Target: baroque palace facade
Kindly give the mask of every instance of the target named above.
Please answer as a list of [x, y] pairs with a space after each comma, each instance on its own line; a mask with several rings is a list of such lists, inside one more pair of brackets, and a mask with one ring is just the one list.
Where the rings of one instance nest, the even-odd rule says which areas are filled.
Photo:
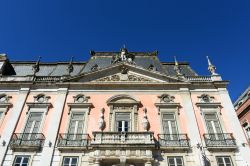
[[250, 164], [250, 150], [226, 88], [228, 83], [222, 80], [220, 75], [215, 72], [215, 68], [208, 59], [210, 76], [200, 76], [185, 62], [160, 62], [157, 56], [158, 52], [129, 52], [124, 47], [118, 52], [90, 52], [91, 58], [86, 62], [73, 62], [41, 63], [40, 59], [36, 62], [11, 62], [3, 53], [0, 58], [0, 161], [3, 166], [88, 166], [203, 166], [246, 166]]

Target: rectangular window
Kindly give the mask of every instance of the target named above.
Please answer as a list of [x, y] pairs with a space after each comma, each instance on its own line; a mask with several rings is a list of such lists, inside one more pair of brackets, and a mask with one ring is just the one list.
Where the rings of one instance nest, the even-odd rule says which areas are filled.
[[29, 164], [29, 162], [30, 156], [16, 156], [14, 161], [13, 166], [28, 166]]
[[223, 140], [224, 138], [224, 134], [223, 136], [222, 131], [220, 123], [218, 118], [217, 113], [205, 113], [205, 116], [204, 114], [206, 124], [210, 139], [217, 140]]
[[63, 160], [62, 166], [77, 166], [78, 164], [78, 157], [64, 157]]
[[165, 139], [170, 139], [172, 140], [177, 139], [178, 135], [177, 136], [178, 132], [176, 122], [175, 113], [164, 113], [162, 116], [162, 125], [164, 134], [166, 134], [165, 138], [166, 136], [167, 138]]
[[43, 113], [41, 112], [31, 112], [29, 115], [29, 117], [25, 127], [24, 133], [38, 133], [39, 131], [42, 119], [42, 117]]
[[183, 159], [182, 157], [168, 157], [168, 166], [184, 166]]
[[219, 120], [216, 113], [205, 113], [205, 119], [207, 127], [209, 133], [221, 133], [222, 129], [221, 131], [221, 127], [219, 121]]
[[231, 159], [229, 156], [217, 156], [216, 159], [218, 166], [233, 166]]
[[73, 134], [81, 134], [83, 133], [84, 125], [84, 120], [85, 112], [72, 112], [70, 121], [68, 133]]
[[130, 113], [117, 113], [115, 114], [116, 126], [116, 131], [125, 132], [131, 131], [130, 128]]

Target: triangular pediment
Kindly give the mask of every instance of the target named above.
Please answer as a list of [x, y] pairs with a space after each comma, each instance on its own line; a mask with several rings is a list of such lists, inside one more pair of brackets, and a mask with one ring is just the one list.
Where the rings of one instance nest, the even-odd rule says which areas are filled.
[[105, 82], [103, 83], [110, 82], [124, 82], [122, 83], [129, 82], [133, 82], [138, 83], [136, 82], [155, 83], [176, 82], [184, 82], [176, 77], [172, 77], [168, 76], [165, 74], [155, 71], [147, 70], [138, 66], [126, 63], [119, 63], [121, 64], [116, 64], [102, 69], [93, 71], [86, 73], [80, 74], [80, 75], [69, 78], [64, 81], [77, 82], [99, 82], [97, 83]]

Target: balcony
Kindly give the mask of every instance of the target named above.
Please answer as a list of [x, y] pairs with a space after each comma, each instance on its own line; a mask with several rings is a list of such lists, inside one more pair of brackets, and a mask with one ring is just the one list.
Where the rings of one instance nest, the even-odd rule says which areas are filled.
[[232, 134], [233, 133], [213, 133], [209, 134], [204, 134], [205, 143], [207, 147], [208, 150], [236, 150], [237, 148], [236, 142]]
[[59, 150], [86, 150], [88, 147], [90, 140], [90, 138], [88, 134], [74, 134], [63, 133], [59, 134], [57, 146]]
[[41, 150], [41, 149], [43, 145], [45, 140], [45, 136], [41, 133], [14, 133], [12, 136], [10, 143], [10, 146], [12, 150], [19, 151], [24, 151], [22, 150], [29, 151], [37, 151]]
[[189, 139], [187, 135], [188, 134], [158, 134], [158, 144], [160, 149], [165, 150], [188, 150], [190, 147], [189, 143]]
[[154, 148], [155, 146], [154, 136], [153, 132], [93, 132], [93, 135], [94, 137], [91, 143], [91, 145], [95, 148], [108, 148], [106, 147], [113, 148], [126, 147], [138, 149], [136, 148]]

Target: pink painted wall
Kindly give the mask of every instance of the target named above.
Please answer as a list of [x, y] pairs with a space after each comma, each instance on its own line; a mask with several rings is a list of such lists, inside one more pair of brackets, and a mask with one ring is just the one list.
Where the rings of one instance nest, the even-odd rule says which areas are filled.
[[[48, 102], [50, 102], [52, 104], [52, 108], [49, 108], [48, 113], [47, 115], [46, 112], [43, 116], [44, 120], [42, 124], [41, 125], [41, 131], [46, 137], [47, 131], [48, 129], [51, 121], [53, 120], [52, 114], [53, 110], [54, 112], [53, 103], [56, 103], [55, 102], [57, 95], [55, 94], [45, 94], [51, 97]], [[28, 112], [28, 105], [26, 104], [25, 105], [21, 113], [21, 115], [18, 122], [17, 126], [15, 130], [15, 133], [18, 133], [23, 132], [24, 128], [26, 124], [26, 121], [28, 117], [27, 110]], [[34, 102], [34, 96], [36, 96], [41, 93], [31, 93], [27, 98], [26, 103], [27, 103], [30, 102]]]
[[[201, 113], [200, 108], [195, 104], [200, 102], [198, 97], [202, 95], [204, 93], [199, 93], [201, 94], [192, 94], [191, 97], [194, 110], [200, 134], [202, 137], [202, 139], [204, 139], [203, 136], [206, 132], [207, 133], [206, 125], [203, 117]], [[222, 107], [219, 114], [218, 112], [218, 116], [221, 121], [220, 122], [221, 126], [227, 131], [224, 132], [229, 133], [233, 132], [231, 130], [230, 122], [229, 122], [227, 117], [229, 113], [228, 113], [226, 109], [223, 108], [223, 105]], [[221, 99], [219, 95], [213, 94], [211, 94], [215, 99], [214, 103], [215, 102], [221, 103]]]
[[13, 97], [11, 99], [10, 97], [9, 103], [12, 103], [13, 105], [12, 107], [10, 107], [7, 113], [8, 114], [2, 115], [2, 116], [0, 124], [1, 124], [0, 129], [0, 136], [4, 130], [8, 130], [8, 126], [6, 126], [7, 123], [12, 115], [16, 113], [14, 112], [13, 111], [13, 110], [14, 103], [16, 103], [18, 95], [19, 94], [13, 93], [9, 93], [5, 95]]
[[[155, 135], [156, 138], [161, 131], [160, 127], [160, 123], [161, 119], [159, 114], [158, 116], [158, 110], [154, 104], [157, 102], [159, 102], [158, 95], [133, 93], [133, 97], [134, 97], [139, 101], [141, 101], [142, 105], [143, 106], [138, 109], [138, 121], [139, 131], [144, 131], [141, 123], [144, 115], [143, 109], [147, 107], [147, 116], [150, 123], [150, 131], [153, 131]], [[113, 96], [118, 95], [118, 94], [111, 93], [113, 94], [87, 94], [87, 93], [84, 95], [90, 96], [89, 103], [92, 103], [95, 107], [91, 109], [88, 121], [88, 124], [87, 133], [91, 135], [93, 131], [101, 131], [98, 127], [98, 122], [100, 115], [100, 111], [103, 107], [105, 110], [104, 115], [104, 119], [106, 123], [106, 127], [105, 127], [104, 131], [109, 131], [109, 117], [110, 115], [109, 110], [110, 110], [108, 105], [107, 105], [106, 101]], [[78, 94], [69, 94], [66, 100], [66, 104], [64, 108], [63, 115], [60, 128], [59, 133], [63, 133], [67, 132], [67, 127], [69, 119], [69, 115], [68, 114], [69, 108], [67, 104], [68, 103], [73, 103], [73, 96], [75, 96]], [[181, 122], [180, 124], [182, 133], [187, 133], [187, 120], [185, 117], [185, 112], [184, 108], [181, 108], [179, 118]], [[181, 100], [179, 95], [175, 95], [176, 99], [175, 103], [176, 102], [180, 102]]]

